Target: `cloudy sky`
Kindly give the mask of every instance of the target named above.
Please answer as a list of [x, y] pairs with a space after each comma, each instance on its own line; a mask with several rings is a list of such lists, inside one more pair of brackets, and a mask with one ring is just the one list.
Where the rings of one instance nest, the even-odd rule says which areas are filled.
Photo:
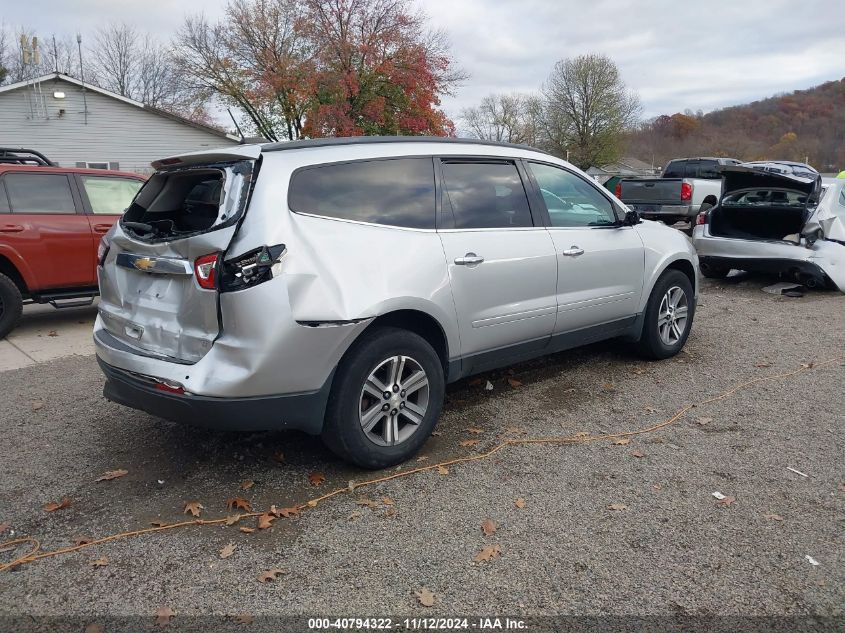
[[[444, 98], [444, 106], [452, 118], [490, 92], [529, 91], [539, 88], [557, 59], [590, 52], [605, 53], [616, 61], [628, 86], [639, 93], [646, 117], [691, 109], [710, 110], [845, 77], [845, 14], [838, 0], [713, 0], [706, 2], [685, 2], [676, 0], [417, 0], [436, 26], [447, 30], [456, 60], [470, 77], [451, 97]], [[25, 25], [35, 29], [42, 38], [79, 31], [90, 40], [97, 25], [109, 21], [125, 21], [167, 40], [187, 13], [205, 12], [210, 18], [222, 17], [226, 0], [28, 0], [15, 2], [10, 0], [0, 8], [0, 19], [8, 26]]]

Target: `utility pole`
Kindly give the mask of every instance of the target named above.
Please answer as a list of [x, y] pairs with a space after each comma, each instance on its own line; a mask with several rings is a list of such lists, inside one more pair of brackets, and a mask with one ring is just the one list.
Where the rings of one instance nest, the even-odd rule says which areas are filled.
[[78, 46], [79, 62], [80, 78], [82, 85], [82, 89], [84, 113], [84, 124], [87, 125], [88, 121], [87, 99], [86, 94], [86, 89], [84, 79], [84, 74], [81, 43], [82, 41], [82, 37], [80, 33], [77, 33], [76, 38]]

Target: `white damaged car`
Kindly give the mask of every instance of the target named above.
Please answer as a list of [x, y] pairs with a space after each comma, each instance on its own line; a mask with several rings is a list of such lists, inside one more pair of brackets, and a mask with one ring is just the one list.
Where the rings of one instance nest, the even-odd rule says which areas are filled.
[[698, 216], [692, 239], [699, 256], [702, 274], [709, 278], [725, 278], [731, 269], [776, 274], [810, 287], [830, 287], [845, 292], [845, 180], [836, 181], [825, 189], [819, 176], [811, 174], [778, 173], [761, 165], [742, 165], [723, 167], [723, 184], [721, 198], [716, 206]]

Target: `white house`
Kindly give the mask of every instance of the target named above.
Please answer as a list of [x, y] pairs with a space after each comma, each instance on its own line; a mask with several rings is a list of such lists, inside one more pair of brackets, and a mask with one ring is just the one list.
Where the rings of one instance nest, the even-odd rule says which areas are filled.
[[216, 129], [163, 111], [59, 73], [53, 73], [27, 81], [0, 86], [0, 147], [37, 149], [58, 165], [67, 166], [119, 169], [125, 171], [150, 172], [150, 161], [174, 154], [236, 144], [240, 139]]

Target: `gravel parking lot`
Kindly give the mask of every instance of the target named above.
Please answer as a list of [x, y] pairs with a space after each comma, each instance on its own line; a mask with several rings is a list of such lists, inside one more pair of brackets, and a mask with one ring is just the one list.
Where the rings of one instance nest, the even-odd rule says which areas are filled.
[[[819, 291], [794, 300], [760, 292], [771, 280], [743, 277], [705, 284], [692, 336], [679, 358], [655, 363], [642, 362], [617, 341], [595, 345], [451, 385], [442, 421], [419, 459], [389, 474], [489, 450], [503, 438], [612, 433], [650, 427], [691, 403], [701, 401], [751, 379], [803, 369], [791, 377], [756, 383], [726, 399], [694, 409], [672, 425], [619, 445], [607, 440], [559, 446], [510, 446], [485, 459], [421, 473], [340, 494], [294, 517], [276, 519], [270, 528], [245, 534], [240, 527], [257, 528], [254, 517], [232, 525], [192, 526], [118, 540], [0, 572], [0, 616], [79, 616], [78, 627], [112, 616], [141, 616], [144, 626], [154, 626], [156, 609], [172, 608], [174, 629], [190, 615], [211, 614], [222, 624], [225, 616], [279, 614], [385, 616], [511, 615], [818, 616], [822, 627], [842, 627], [845, 613], [845, 492], [843, 412], [845, 408], [845, 296]], [[0, 539], [35, 536], [45, 551], [71, 545], [77, 540], [183, 520], [185, 502], [200, 501], [205, 519], [227, 516], [227, 499], [242, 496], [257, 510], [297, 505], [331, 490], [378, 476], [341, 465], [316, 439], [295, 433], [224, 434], [180, 427], [103, 400], [102, 379], [93, 356], [73, 356], [0, 373], [0, 445], [0, 524], [9, 523]], [[424, 607], [416, 594], [424, 587], [434, 593], [434, 606]], [[105, 471], [128, 470], [120, 479], [94, 482]], [[68, 508], [46, 513], [44, 505], [68, 497]], [[257, 575], [278, 567], [277, 580], [261, 584]], [[476, 563], [475, 556], [493, 545], [490, 561]], [[0, 552], [5, 563], [27, 550]], [[481, 523], [495, 521], [495, 531], [485, 536]], [[324, 475], [325, 481], [315, 488], [308, 475]], [[233, 543], [235, 552], [223, 559], [220, 552]], [[16, 628], [32, 620], [15, 618]]]

